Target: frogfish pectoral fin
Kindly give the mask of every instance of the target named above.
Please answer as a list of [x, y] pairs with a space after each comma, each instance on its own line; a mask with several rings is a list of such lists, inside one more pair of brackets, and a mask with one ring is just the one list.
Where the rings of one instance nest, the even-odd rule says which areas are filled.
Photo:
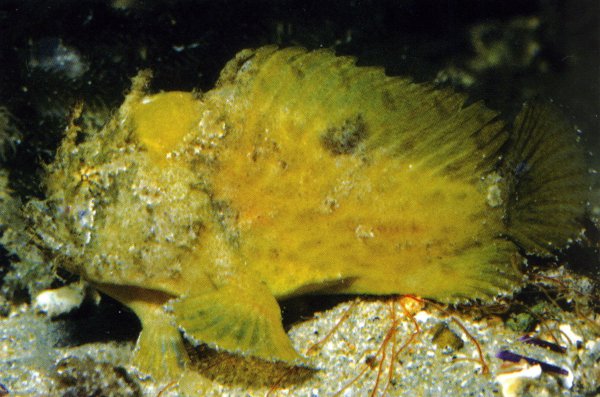
[[188, 339], [195, 343], [205, 343], [213, 347], [235, 353], [256, 357], [270, 361], [280, 361], [292, 364], [300, 364], [301, 358], [295, 350], [283, 328], [279, 305], [266, 286], [257, 281], [244, 279], [242, 282], [228, 283], [208, 292], [199, 292], [176, 301], [171, 305], [177, 324]]

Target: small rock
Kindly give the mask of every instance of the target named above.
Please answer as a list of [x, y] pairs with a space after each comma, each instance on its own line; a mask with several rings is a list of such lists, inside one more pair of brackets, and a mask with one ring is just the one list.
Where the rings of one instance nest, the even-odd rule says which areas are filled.
[[46, 313], [50, 317], [55, 317], [59, 315], [68, 313], [80, 306], [85, 296], [84, 288], [79, 284], [72, 284], [55, 289], [44, 290], [37, 294], [34, 300], [33, 305], [36, 310]]
[[531, 332], [535, 327], [537, 321], [536, 321], [535, 317], [528, 313], [514, 313], [510, 315], [510, 318], [506, 322], [506, 326], [510, 329], [516, 332], [522, 333]]
[[432, 328], [431, 332], [433, 333], [432, 342], [442, 349], [444, 353], [450, 353], [456, 351], [460, 349], [465, 345], [462, 339], [448, 327], [448, 324], [444, 322], [441, 322]]

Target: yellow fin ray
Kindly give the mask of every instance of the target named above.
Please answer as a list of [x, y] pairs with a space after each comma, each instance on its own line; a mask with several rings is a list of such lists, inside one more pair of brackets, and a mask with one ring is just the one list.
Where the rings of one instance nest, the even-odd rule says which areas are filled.
[[178, 324], [188, 338], [197, 343], [205, 343], [211, 346], [231, 352], [249, 355], [272, 361], [282, 361], [290, 363], [297, 361], [301, 358], [294, 349], [281, 324], [281, 316], [279, 307], [275, 299], [263, 285], [250, 284], [241, 286], [233, 284], [227, 284], [212, 291], [199, 293], [181, 299], [173, 303], [172, 307]]
[[133, 358], [133, 365], [137, 367], [142, 373], [150, 374], [159, 380], [168, 379], [175, 379], [182, 374], [188, 364], [189, 360], [182, 338], [178, 329], [173, 325], [165, 322], [164, 315], [158, 317], [151, 320], [148, 319], [148, 313], [141, 313], [141, 318], [143, 318], [143, 328], [138, 338]]

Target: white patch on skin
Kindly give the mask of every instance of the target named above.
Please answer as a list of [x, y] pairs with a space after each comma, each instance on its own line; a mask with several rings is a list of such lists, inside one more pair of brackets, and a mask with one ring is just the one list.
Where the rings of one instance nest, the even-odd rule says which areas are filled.
[[500, 185], [502, 179], [497, 173], [493, 173], [485, 177], [484, 182], [487, 186], [487, 192], [486, 201], [489, 206], [493, 208], [499, 207], [503, 204], [502, 195], [503, 194]]
[[362, 240], [374, 238], [376, 236], [375, 235], [371, 227], [363, 225], [358, 225], [355, 230], [355, 233], [356, 237]]

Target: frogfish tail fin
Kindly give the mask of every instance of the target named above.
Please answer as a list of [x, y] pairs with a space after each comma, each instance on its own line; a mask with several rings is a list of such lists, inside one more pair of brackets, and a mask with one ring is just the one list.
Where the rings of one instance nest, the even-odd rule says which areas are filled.
[[504, 220], [508, 237], [527, 253], [546, 256], [566, 245], [580, 234], [582, 227], [580, 221], [584, 216], [588, 197], [589, 185], [585, 162], [584, 153], [577, 141], [577, 136], [573, 128], [567, 123], [558, 109], [550, 104], [538, 105], [526, 104], [515, 120], [514, 129], [508, 143], [507, 154], [503, 162], [503, 173], [507, 182], [506, 209]]

